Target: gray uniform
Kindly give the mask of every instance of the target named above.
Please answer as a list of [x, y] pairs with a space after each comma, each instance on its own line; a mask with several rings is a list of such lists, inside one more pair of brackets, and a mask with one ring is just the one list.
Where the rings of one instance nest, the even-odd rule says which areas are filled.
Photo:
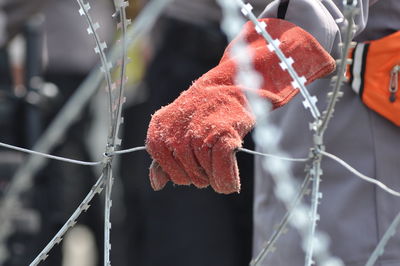
[[[322, 162], [323, 172], [321, 190], [324, 194], [319, 207], [320, 220], [318, 224], [319, 229], [328, 233], [331, 239], [330, 252], [341, 258], [347, 266], [364, 265], [373, 250], [393, 219], [400, 210], [400, 200], [377, 187], [359, 179], [332, 160], [324, 158]], [[400, 129], [365, 106], [349, 86], [343, 86], [344, 96], [337, 105], [336, 110], [325, 137], [326, 150], [340, 157], [366, 175], [375, 177], [395, 190], [400, 191], [400, 166], [398, 152], [400, 148]], [[314, 35], [318, 40], [335, 58], [339, 55], [336, 48], [340, 37], [335, 19], [341, 16], [342, 0], [292, 0], [289, 4], [285, 18], [299, 25]], [[283, 132], [278, 144], [293, 157], [306, 157], [312, 144], [312, 134], [309, 130], [309, 123], [313, 120], [308, 111], [302, 107], [302, 96], [297, 96], [292, 102], [272, 113], [272, 120]], [[285, 212], [284, 206], [274, 197], [274, 181], [261, 167], [260, 158], [256, 162], [254, 241], [254, 254], [258, 253], [264, 243], [271, 235]], [[400, 1], [396, 0], [368, 1], [358, 1], [361, 11], [355, 22], [359, 26], [355, 40], [360, 41], [377, 39], [400, 29]], [[286, 266], [304, 265], [304, 257], [299, 236], [295, 229], [291, 228], [279, 240], [276, 245], [276, 251], [268, 256], [263, 265]], [[390, 241], [377, 265], [386, 266], [400, 265], [400, 234], [398, 233]], [[318, 96], [320, 111], [326, 108], [326, 94], [330, 88], [328, 79], [323, 79], [313, 83], [309, 88], [311, 94]], [[300, 181], [304, 178], [304, 164], [292, 164], [293, 175]], [[278, 4], [272, 3], [264, 13], [263, 17], [276, 17]]]
[[[167, 8], [165, 12], [167, 16], [182, 20], [187, 22], [201, 25], [213, 23], [218, 24], [221, 18], [221, 10], [219, 5], [216, 0], [198, 0], [194, 1], [182, 0], [174, 0]], [[251, 3], [254, 8], [253, 10], [256, 15], [262, 11], [268, 3], [273, 0], [251, 0], [246, 2]]]

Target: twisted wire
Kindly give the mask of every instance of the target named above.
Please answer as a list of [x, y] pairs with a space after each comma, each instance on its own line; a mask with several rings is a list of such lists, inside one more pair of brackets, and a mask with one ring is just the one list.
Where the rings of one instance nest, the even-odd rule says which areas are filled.
[[52, 155], [32, 150], [4, 143], [0, 142], [0, 146], [5, 148], [14, 150], [34, 155], [39, 156], [46, 158], [65, 162], [75, 164], [87, 166], [94, 166], [99, 165], [103, 162], [101, 161], [92, 162], [77, 160], [63, 157], [57, 156]]

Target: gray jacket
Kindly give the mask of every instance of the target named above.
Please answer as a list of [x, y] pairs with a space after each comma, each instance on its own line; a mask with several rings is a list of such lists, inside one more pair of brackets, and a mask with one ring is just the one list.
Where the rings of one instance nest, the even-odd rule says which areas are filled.
[[[219, 5], [216, 0], [197, 0], [193, 1], [183, 0], [173, 0], [169, 6], [167, 7], [165, 12], [167, 16], [171, 17], [192, 23], [198, 24], [202, 25], [212, 23], [216, 24], [220, 21], [222, 14], [221, 9]], [[257, 15], [259, 15], [268, 3], [273, 0], [251, 0], [246, 2], [251, 3], [253, 7], [253, 11]]]
[[[324, 158], [322, 162], [323, 173], [321, 185], [323, 197], [319, 206], [320, 220], [318, 224], [319, 229], [328, 233], [331, 239], [330, 250], [332, 254], [341, 258], [347, 266], [365, 265], [366, 261], [391, 222], [400, 210], [400, 200], [377, 187], [361, 180], [329, 158]], [[400, 129], [365, 106], [349, 86], [345, 84], [343, 88], [344, 96], [339, 102], [325, 137], [326, 150], [340, 157], [366, 175], [374, 177], [400, 192], [400, 165], [399, 161], [400, 141]], [[296, 23], [314, 35], [318, 40], [334, 57], [338, 57], [337, 44], [341, 37], [335, 19], [341, 16], [342, 0], [291, 0], [289, 4], [285, 19]], [[273, 112], [271, 116], [273, 123], [281, 129], [282, 136], [278, 141], [283, 150], [294, 157], [307, 157], [312, 143], [312, 134], [309, 130], [309, 124], [312, 120], [311, 114], [303, 108], [301, 95], [297, 97], [287, 105]], [[268, 173], [262, 169], [260, 159], [256, 158], [256, 172], [254, 214], [254, 254], [258, 253], [264, 243], [271, 235], [286, 211], [282, 204], [274, 196], [274, 183]], [[358, 0], [361, 10], [355, 21], [358, 26], [355, 40], [362, 41], [377, 39], [400, 29], [400, 0], [383, 0], [379, 1]], [[296, 266], [304, 264], [304, 257], [299, 236], [295, 229], [291, 228], [279, 240], [276, 245], [276, 251], [267, 257], [263, 265], [284, 266]], [[385, 266], [400, 265], [400, 234], [397, 232], [387, 245], [378, 265]], [[318, 107], [323, 111], [326, 106], [326, 93], [331, 89], [328, 78], [314, 82], [308, 90], [319, 98]], [[300, 181], [305, 177], [304, 164], [293, 163], [292, 170], [295, 177]], [[263, 17], [277, 17], [278, 0], [267, 7]]]

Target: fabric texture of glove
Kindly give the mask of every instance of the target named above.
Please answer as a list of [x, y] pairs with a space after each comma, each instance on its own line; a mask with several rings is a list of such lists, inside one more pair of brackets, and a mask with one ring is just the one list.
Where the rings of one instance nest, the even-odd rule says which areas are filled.
[[[245, 38], [253, 55], [254, 68], [263, 76], [262, 88], [257, 93], [269, 100], [275, 109], [285, 104], [299, 92], [291, 86], [292, 79], [289, 74], [280, 67], [278, 57], [267, 48], [265, 40], [256, 32], [252, 23], [248, 21], [238, 37], [229, 44], [219, 64], [201, 77], [186, 91], [181, 94], [174, 102], [160, 109], [154, 114], [150, 123], [147, 135], [147, 150], [154, 160], [150, 168], [150, 182], [154, 190], [161, 190], [168, 181], [181, 185], [193, 184], [200, 188], [210, 185], [217, 192], [227, 194], [240, 191], [240, 184], [239, 173], [235, 155], [235, 150], [240, 147], [244, 136], [253, 128], [256, 121], [247, 107], [247, 101], [242, 87], [235, 85], [234, 79], [237, 72], [235, 58], [231, 57], [231, 47], [241, 38]], [[283, 20], [270, 18], [260, 20], [266, 22], [268, 31], [274, 39], [278, 38], [281, 42], [280, 47], [286, 57], [291, 57], [295, 60], [293, 65], [299, 76], [305, 76], [307, 84], [332, 72], [335, 67], [335, 61], [319, 44], [311, 35], [292, 23]]]

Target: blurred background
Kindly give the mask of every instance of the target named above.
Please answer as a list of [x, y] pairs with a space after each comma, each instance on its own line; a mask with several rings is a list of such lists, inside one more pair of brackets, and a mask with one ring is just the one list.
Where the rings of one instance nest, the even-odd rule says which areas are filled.
[[[241, 194], [221, 195], [209, 189], [197, 189], [191, 186], [174, 186], [169, 183], [163, 191], [153, 192], [148, 181], [149, 155], [143, 151], [118, 157], [114, 164], [115, 185], [113, 190], [111, 263], [118, 266], [131, 265], [146, 266], [171, 265], [176, 266], [185, 265], [236, 266], [249, 264], [251, 254], [253, 173], [252, 155], [238, 154], [242, 187]], [[43, 132], [94, 67], [99, 67], [92, 37], [87, 34], [85, 18], [79, 15], [77, 1], [53, 0], [5, 0], [0, 3], [0, 141], [31, 149]], [[128, 54], [132, 60], [128, 67], [127, 102], [124, 106], [124, 117], [122, 149], [144, 145], [147, 127], [152, 113], [172, 101], [195, 80], [217, 64], [227, 44], [226, 39], [219, 26], [221, 12], [215, 0], [194, 1], [174, 0], [165, 10], [150, 33], [129, 48]], [[20, 208], [11, 216], [13, 228], [4, 243], [6, 251], [0, 254], [0, 266], [28, 265], [61, 227], [86, 195], [99, 175], [99, 169], [52, 161], [48, 161], [45, 167], [35, 174], [33, 186], [20, 197]], [[106, 93], [104, 83], [50, 154], [87, 161], [96, 161], [104, 151], [108, 126]], [[63, 242], [55, 248], [41, 265], [92, 266], [103, 264], [103, 197], [95, 197], [91, 208], [78, 219], [78, 224], [68, 232]], [[90, 1], [90, 15], [100, 24], [99, 35], [111, 47], [120, 37], [116, 31], [118, 21], [111, 16], [115, 11], [111, 0]], [[25, 154], [0, 148], [0, 190], [1, 196], [18, 168], [25, 160]], [[148, 1], [129, 0], [128, 17], [133, 20]], [[260, 14], [268, 1], [250, 1]], [[251, 150], [253, 145], [248, 137], [243, 145]]]

